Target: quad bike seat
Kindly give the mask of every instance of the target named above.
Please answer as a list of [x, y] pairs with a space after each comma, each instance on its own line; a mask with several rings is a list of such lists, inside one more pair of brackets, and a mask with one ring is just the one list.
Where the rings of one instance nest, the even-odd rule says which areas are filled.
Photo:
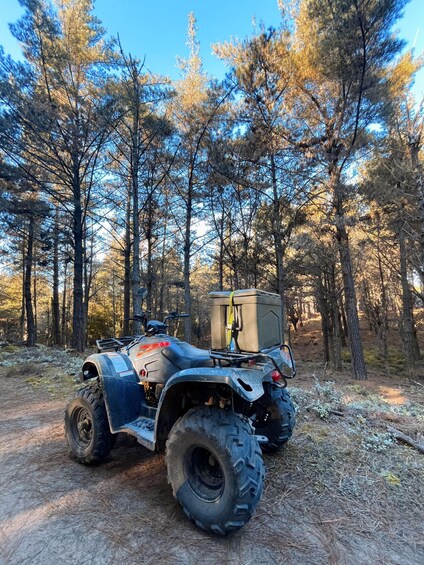
[[163, 350], [162, 352], [165, 357], [181, 370], [186, 369], [200, 367], [213, 367], [214, 363], [208, 351], [197, 348], [185, 342], [179, 342]]

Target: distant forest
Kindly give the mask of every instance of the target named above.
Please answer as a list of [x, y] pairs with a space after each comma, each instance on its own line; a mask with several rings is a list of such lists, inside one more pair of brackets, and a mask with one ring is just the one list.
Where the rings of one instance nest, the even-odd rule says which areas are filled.
[[365, 320], [374, 333], [377, 352], [387, 363], [391, 333], [400, 334], [407, 371], [412, 375], [421, 356], [414, 314], [424, 303], [423, 103], [410, 94], [415, 74], [423, 63], [394, 32], [407, 0], [301, 0], [294, 5], [280, 1], [281, 19], [279, 28], [260, 28], [255, 36], [214, 46], [214, 52], [229, 66], [225, 80], [217, 81], [203, 72], [193, 13], [188, 16], [188, 50], [177, 81], [147, 72], [142, 62], [123, 50], [118, 39], [110, 40], [93, 13], [92, 0], [20, 0], [26, 14], [10, 28], [23, 49], [24, 61], [14, 61], [0, 49], [0, 253], [0, 338], [10, 341], [68, 346], [81, 351], [98, 337], [139, 333], [141, 325], [128, 319], [140, 312], [139, 287], [150, 290], [145, 307], [155, 319], [172, 310], [188, 313], [183, 339], [208, 347], [209, 332], [208, 291], [256, 287], [281, 294], [287, 334], [314, 312], [321, 316], [323, 361], [340, 370], [343, 350], [349, 347], [353, 377], [367, 379], [359, 322]]

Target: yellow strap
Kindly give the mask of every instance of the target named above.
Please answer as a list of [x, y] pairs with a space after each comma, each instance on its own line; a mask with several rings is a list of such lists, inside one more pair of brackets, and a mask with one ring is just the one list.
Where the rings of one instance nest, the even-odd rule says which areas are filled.
[[232, 337], [232, 328], [234, 320], [234, 291], [230, 293], [229, 306], [227, 322], [227, 347], [229, 348], [231, 343]]

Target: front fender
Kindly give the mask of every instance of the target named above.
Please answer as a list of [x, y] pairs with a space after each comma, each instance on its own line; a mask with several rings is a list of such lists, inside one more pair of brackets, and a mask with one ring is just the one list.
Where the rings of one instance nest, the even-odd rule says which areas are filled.
[[96, 377], [100, 380], [104, 395], [105, 404], [111, 431], [114, 433], [118, 432], [122, 426], [134, 420], [139, 417], [142, 404], [145, 402], [143, 388], [140, 386], [138, 377], [128, 356], [126, 354], [106, 352], [89, 356], [83, 364], [83, 379], [85, 380]]

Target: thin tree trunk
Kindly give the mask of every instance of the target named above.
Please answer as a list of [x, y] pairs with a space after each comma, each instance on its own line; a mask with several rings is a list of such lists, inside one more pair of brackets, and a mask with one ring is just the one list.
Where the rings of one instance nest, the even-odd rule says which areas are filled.
[[345, 298], [348, 331], [351, 356], [351, 366], [353, 378], [359, 380], [367, 380], [367, 375], [362, 344], [357, 306], [356, 296], [350, 251], [348, 237], [345, 227], [342, 223], [336, 227], [336, 235], [339, 247], [340, 260], [343, 274]]
[[341, 339], [340, 312], [339, 314], [337, 295], [335, 272], [335, 266], [333, 263], [330, 275], [331, 308], [333, 332], [333, 343], [334, 349], [333, 366], [336, 371], [342, 371], [342, 359], [341, 352], [342, 348]]
[[330, 358], [329, 335], [329, 330], [327, 317], [323, 315], [321, 315], [321, 322], [323, 341], [323, 350], [324, 360], [325, 364], [330, 362]]
[[342, 296], [341, 295], [339, 301], [341, 317], [342, 329], [342, 345], [343, 347], [347, 347], [346, 337], [347, 339], [348, 337], [348, 331], [346, 315]]
[[34, 346], [36, 342], [34, 316], [33, 311], [31, 291], [31, 280], [33, 260], [34, 232], [34, 216], [31, 214], [29, 218], [28, 229], [28, 235], [26, 252], [25, 257], [25, 267], [24, 288], [25, 306], [27, 325], [27, 333], [26, 346]]
[[422, 147], [421, 140], [421, 135], [418, 140], [409, 144], [410, 155], [415, 181], [418, 204], [419, 234], [420, 258], [420, 264], [418, 270], [422, 282], [424, 282], [424, 178], [423, 167], [419, 157], [420, 148]]
[[[84, 344], [86, 344], [87, 336], [87, 330], [88, 318], [89, 306], [92, 282], [93, 274], [93, 267], [94, 245], [94, 235], [93, 230], [90, 237], [90, 249], [89, 256], [87, 256], [87, 245], [84, 246], [84, 298], [83, 302], [84, 308], [84, 325], [85, 329], [84, 340]], [[84, 232], [87, 233], [87, 229], [84, 225]], [[84, 238], [87, 240], [87, 237]]]
[[63, 289], [62, 302], [61, 325], [61, 337], [60, 344], [65, 346], [67, 343], [67, 315], [66, 311], [67, 297], [67, 265], [66, 256], [64, 262]]
[[165, 285], [166, 275], [165, 268], [166, 270], [165, 264], [166, 265], [165, 259], [166, 249], [166, 238], [167, 226], [166, 215], [165, 219], [163, 231], [163, 236], [160, 265], [161, 265], [160, 279], [159, 300], [158, 308], [160, 313], [163, 315], [165, 308], [164, 309], [165, 291]]
[[37, 341], [38, 321], [37, 295], [37, 272], [36, 265], [37, 261], [36, 254], [36, 246], [34, 243], [33, 262], [33, 272], [32, 276], [33, 284], [33, 295], [32, 299], [34, 315], [34, 330], [35, 342]]
[[219, 223], [219, 255], [218, 259], [219, 277], [219, 290], [223, 292], [224, 282], [224, 227], [225, 229], [224, 220], [224, 212], [222, 209], [222, 212]]
[[123, 336], [130, 334], [129, 326], [130, 328], [131, 304], [131, 230], [131, 189], [129, 188], [128, 192], [126, 208], [125, 238], [124, 245], [124, 284], [123, 307]]
[[403, 343], [407, 371], [409, 375], [414, 375], [416, 362], [420, 358], [418, 342], [417, 343], [416, 330], [413, 315], [412, 297], [408, 279], [407, 254], [406, 247], [405, 234], [402, 227], [399, 234], [400, 269], [402, 292], [402, 314], [401, 335]]
[[381, 256], [380, 224], [378, 225], [377, 242], [377, 255], [380, 285], [381, 307], [382, 310], [378, 336], [379, 348], [379, 352], [382, 356], [384, 361], [386, 374], [388, 375], [390, 371], [388, 351], [388, 305], [386, 287], [384, 278], [384, 274]]
[[115, 269], [113, 269], [112, 272], [112, 314], [113, 332], [113, 336], [116, 336], [116, 306], [115, 285]]
[[278, 194], [275, 159], [272, 153], [270, 157], [271, 165], [271, 177], [273, 192], [273, 227], [274, 249], [276, 260], [276, 272], [278, 293], [281, 299], [282, 340], [283, 343], [285, 338], [286, 322], [285, 286], [283, 260], [284, 250], [281, 232], [280, 204]]
[[147, 242], [147, 253], [146, 276], [146, 286], [148, 290], [147, 303], [147, 310], [153, 311], [153, 266], [152, 262], [153, 248], [153, 216], [155, 212], [153, 206], [152, 196], [151, 194], [148, 196], [146, 226], [145, 235]]
[[[139, 214], [139, 204], [138, 161], [138, 148], [135, 142], [132, 151], [132, 198], [133, 208], [132, 212], [133, 244], [133, 262], [131, 286], [132, 288], [132, 299], [133, 313], [134, 317], [141, 315], [141, 301], [138, 292], [140, 288], [140, 237]], [[134, 319], [133, 324], [134, 333], [137, 335], [141, 333], [141, 322]], [[138, 142], [138, 116], [134, 118], [134, 139]]]
[[77, 157], [75, 157], [73, 184], [73, 203], [74, 207], [73, 214], [73, 232], [74, 254], [73, 291], [73, 308], [72, 329], [71, 346], [79, 352], [84, 352], [85, 339], [83, 282], [83, 272], [84, 268], [83, 261], [83, 245], [84, 241], [83, 222], [83, 217], [81, 201], [81, 188], [79, 176], [79, 166]]
[[184, 261], [183, 265], [184, 287], [184, 312], [189, 315], [185, 320], [184, 331], [184, 340], [191, 344], [191, 299], [190, 276], [190, 264], [191, 242], [191, 227], [192, 217], [193, 195], [193, 173], [192, 169], [195, 164], [191, 164], [186, 201], [186, 215], [184, 239]]
[[21, 297], [22, 295], [21, 305], [20, 326], [19, 324], [20, 331], [19, 335], [20, 337], [20, 341], [23, 342], [25, 335], [25, 274], [26, 268], [25, 270], [26, 260], [26, 253], [25, 236], [22, 239], [22, 290]]
[[336, 236], [338, 247], [343, 277], [345, 301], [347, 325], [351, 358], [351, 369], [353, 378], [357, 380], [367, 380], [367, 374], [363, 351], [359, 320], [355, 287], [348, 234], [346, 228], [344, 208], [344, 198], [343, 189], [340, 183], [340, 172], [337, 166], [337, 156], [329, 163], [329, 172], [330, 186], [333, 194], [334, 204]]
[[53, 238], [53, 288], [52, 311], [52, 345], [58, 345], [61, 343], [60, 326], [60, 314], [59, 291], [59, 213], [58, 208], [56, 208]]

